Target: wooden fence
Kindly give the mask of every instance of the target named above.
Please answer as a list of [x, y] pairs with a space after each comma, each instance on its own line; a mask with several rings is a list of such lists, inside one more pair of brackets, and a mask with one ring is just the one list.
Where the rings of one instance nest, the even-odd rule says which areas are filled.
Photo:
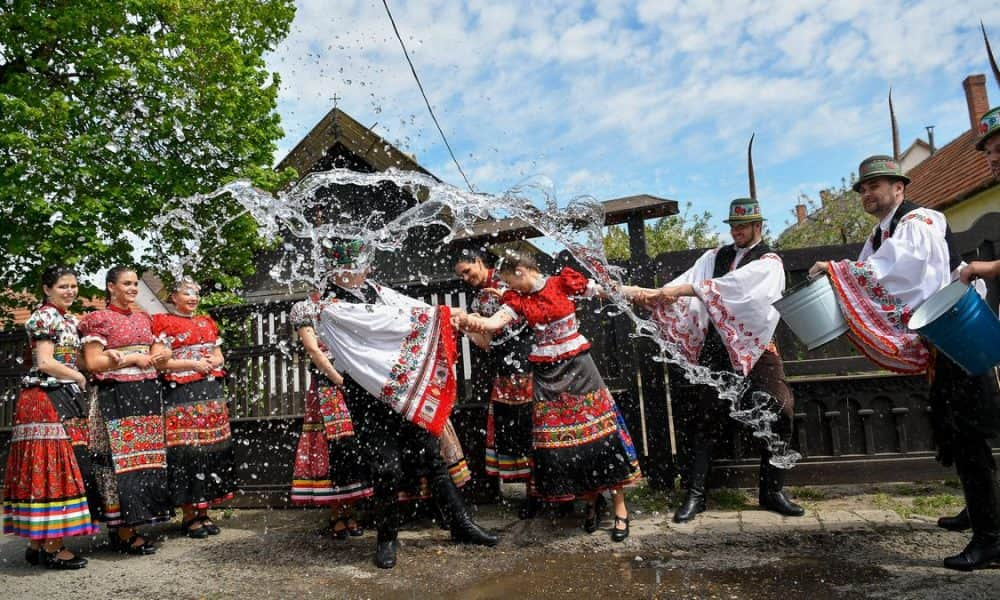
[[[928, 411], [927, 387], [923, 377], [903, 377], [879, 371], [842, 339], [809, 353], [782, 325], [776, 337], [796, 399], [794, 447], [806, 457], [789, 475], [791, 484], [907, 480], [954, 477], [936, 465]], [[280, 504], [286, 497], [309, 377], [306, 359], [287, 320], [292, 301], [220, 309], [213, 312], [224, 333], [227, 371], [226, 385], [243, 488], [250, 502]], [[685, 426], [691, 414], [690, 387], [678, 371], [652, 359], [655, 354], [652, 342], [632, 337], [631, 323], [621, 317], [612, 317], [596, 301], [580, 304], [581, 331], [591, 340], [593, 357], [620, 405], [634, 437], [646, 475], [654, 485], [671, 485], [687, 456]], [[463, 339], [458, 364], [459, 398], [453, 417], [475, 476], [470, 495], [485, 501], [496, 495], [496, 482], [482, 475], [487, 383], [492, 378], [483, 353]], [[0, 465], [2, 469], [18, 382], [28, 366], [23, 332], [0, 333]], [[731, 442], [716, 462], [714, 483], [754, 485], [757, 458], [746, 432], [733, 429]], [[1000, 257], [1000, 214], [989, 214], [968, 231], [956, 235], [956, 244], [965, 259], [990, 260]], [[625, 264], [637, 282], [648, 286], [666, 281], [686, 269], [703, 251], [684, 251]], [[832, 246], [782, 252], [790, 286], [802, 279], [815, 260], [855, 258], [859, 246]], [[467, 307], [470, 297], [457, 281], [431, 286], [414, 286], [400, 290], [433, 304]], [[989, 303], [995, 310], [1000, 292], [996, 282], [990, 282]]]

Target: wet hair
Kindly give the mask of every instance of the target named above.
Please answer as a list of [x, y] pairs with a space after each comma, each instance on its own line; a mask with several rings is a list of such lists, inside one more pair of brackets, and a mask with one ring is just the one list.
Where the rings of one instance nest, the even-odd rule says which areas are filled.
[[502, 251], [500, 260], [496, 268], [499, 273], [504, 274], [513, 274], [517, 268], [524, 268], [538, 270], [538, 265], [534, 257], [530, 254], [505, 247]]
[[110, 291], [106, 291], [109, 284], [117, 283], [121, 276], [125, 273], [129, 272], [138, 273], [135, 268], [123, 265], [116, 265], [107, 272], [105, 280], [105, 299], [109, 304], [111, 301], [111, 296]]
[[193, 288], [200, 293], [201, 286], [190, 277], [184, 277], [175, 281], [170, 288], [170, 293], [178, 292], [186, 288]]
[[43, 296], [45, 287], [51, 288], [57, 283], [59, 279], [65, 276], [69, 276], [78, 277], [76, 271], [69, 267], [64, 265], [51, 265], [43, 271], [41, 278], [41, 283], [43, 287]]
[[462, 263], [474, 263], [478, 260], [488, 267], [492, 264], [494, 256], [493, 255], [478, 248], [463, 248], [458, 254], [455, 260], [455, 264]]

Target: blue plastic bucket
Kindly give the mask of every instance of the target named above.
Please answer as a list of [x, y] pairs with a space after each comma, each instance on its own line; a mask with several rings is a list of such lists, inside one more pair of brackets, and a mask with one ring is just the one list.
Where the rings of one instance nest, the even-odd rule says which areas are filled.
[[960, 282], [954, 282], [932, 295], [913, 313], [908, 324], [909, 328], [923, 336], [971, 375], [981, 375], [1000, 362], [1000, 321], [974, 289]]

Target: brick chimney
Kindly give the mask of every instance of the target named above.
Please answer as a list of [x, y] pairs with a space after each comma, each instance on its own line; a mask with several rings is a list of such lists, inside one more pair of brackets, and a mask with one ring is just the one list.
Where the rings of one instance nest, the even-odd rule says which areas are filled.
[[795, 211], [797, 220], [797, 224], [803, 223], [807, 218], [806, 206], [803, 204], [797, 204], [795, 207]]
[[983, 74], [969, 75], [963, 82], [968, 108], [971, 127], [972, 131], [977, 131], [979, 120], [990, 109], [986, 87], [986, 78]]

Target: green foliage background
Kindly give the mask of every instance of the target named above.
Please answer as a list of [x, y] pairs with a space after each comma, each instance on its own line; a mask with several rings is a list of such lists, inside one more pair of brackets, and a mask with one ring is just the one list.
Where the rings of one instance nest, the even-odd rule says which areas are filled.
[[[283, 135], [276, 111], [278, 76], [266, 70], [263, 56], [287, 35], [294, 13], [293, 0], [73, 0], [38, 2], [14, 0], [0, 5], [0, 247], [5, 249], [0, 271], [0, 313], [26, 300], [16, 292], [35, 288], [42, 268], [56, 262], [71, 264], [87, 274], [116, 263], [133, 263], [136, 252], [150, 236], [150, 222], [170, 199], [208, 191], [234, 177], [249, 177], [264, 188], [276, 189], [295, 174], [270, 171], [277, 140]], [[225, 242], [212, 264], [189, 276], [231, 287], [253, 271], [252, 254], [261, 247], [253, 221], [244, 216], [219, 232]], [[159, 249], [153, 248], [142, 261], [152, 263]]]

